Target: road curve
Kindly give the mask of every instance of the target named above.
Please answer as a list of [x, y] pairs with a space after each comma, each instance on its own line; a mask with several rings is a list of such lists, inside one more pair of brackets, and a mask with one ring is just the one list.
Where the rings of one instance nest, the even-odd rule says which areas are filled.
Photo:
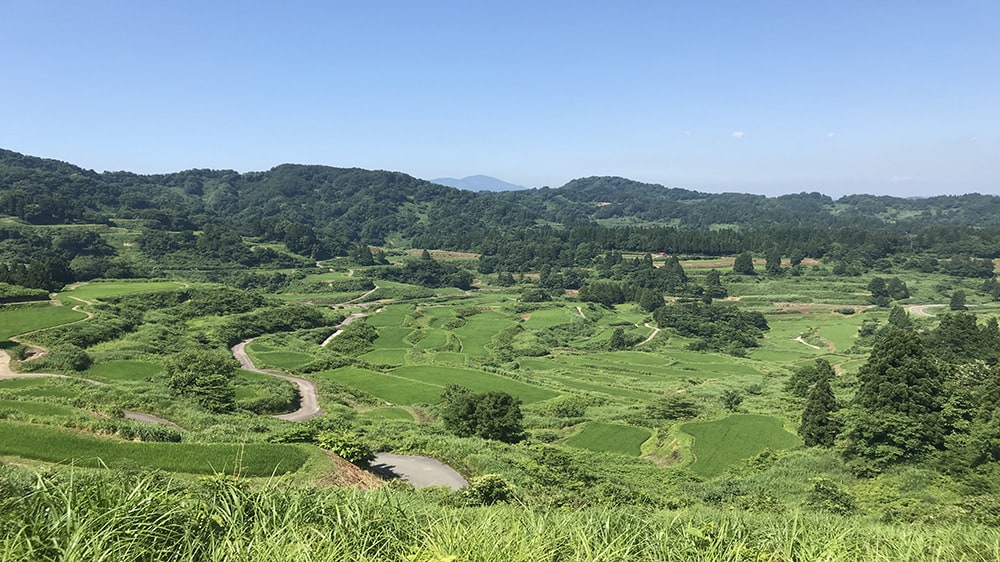
[[345, 328], [358, 319], [368, 315], [364, 313], [352, 313], [345, 318], [337, 327], [336, 331], [322, 342], [321, 347], [327, 347], [332, 340], [339, 336], [344, 332]]
[[912, 314], [916, 316], [931, 317], [936, 316], [929, 313], [925, 310], [932, 307], [939, 307], [946, 306], [943, 304], [926, 304], [924, 305], [914, 305], [908, 307], [908, 311]]
[[431, 458], [419, 456], [401, 455], [386, 453], [377, 453], [370, 465], [375, 472], [390, 478], [399, 478], [411, 484], [417, 488], [432, 486], [444, 486], [453, 489], [459, 489], [468, 486], [468, 481], [459, 473], [449, 466]]
[[247, 354], [245, 348], [253, 339], [251, 338], [233, 346], [231, 352], [244, 370], [271, 375], [291, 382], [298, 387], [300, 395], [300, 408], [292, 413], [271, 416], [276, 418], [291, 421], [305, 421], [323, 414], [318, 402], [318, 394], [315, 384], [311, 381], [302, 378], [286, 375], [280, 371], [260, 369], [255, 366]]

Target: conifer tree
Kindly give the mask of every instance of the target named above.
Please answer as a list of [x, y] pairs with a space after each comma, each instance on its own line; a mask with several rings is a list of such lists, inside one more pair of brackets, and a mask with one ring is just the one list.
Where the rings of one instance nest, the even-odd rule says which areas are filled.
[[752, 255], [749, 251], [744, 251], [735, 258], [733, 269], [735, 273], [746, 275], [755, 275], [755, 272]]
[[930, 356], [926, 354], [919, 336], [915, 333], [891, 330], [875, 344], [867, 362], [858, 372], [859, 386], [846, 419], [844, 457], [868, 468], [878, 469], [891, 464], [919, 460], [943, 446], [944, 435], [943, 404], [943, 376]]
[[837, 402], [829, 382], [829, 377], [824, 375], [811, 389], [803, 411], [798, 432], [803, 439], [806, 446], [832, 447], [835, 439], [841, 430], [841, 421], [834, 415], [838, 408]]

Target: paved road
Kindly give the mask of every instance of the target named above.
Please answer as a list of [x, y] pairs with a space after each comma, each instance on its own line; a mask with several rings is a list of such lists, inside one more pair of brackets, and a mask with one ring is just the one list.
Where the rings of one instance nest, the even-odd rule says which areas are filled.
[[286, 375], [280, 371], [260, 369], [255, 366], [245, 351], [245, 346], [253, 340], [249, 339], [232, 347], [231, 351], [243, 369], [250, 371], [271, 375], [291, 382], [299, 387], [300, 399], [300, 408], [294, 412], [272, 416], [276, 418], [291, 421], [305, 421], [323, 413], [318, 404], [318, 394], [315, 384], [311, 381], [297, 377]]
[[377, 453], [371, 464], [372, 469], [377, 473], [390, 478], [394, 477], [402, 479], [417, 488], [432, 486], [445, 486], [455, 490], [468, 486], [468, 481], [459, 473], [447, 465], [429, 457], [390, 454], [392, 453]]
[[353, 313], [349, 315], [337, 326], [337, 330], [325, 340], [320, 346], [327, 347], [332, 340], [339, 336], [344, 332], [345, 328], [358, 319], [368, 315], [364, 313]]
[[946, 306], [943, 304], [927, 304], [925, 305], [914, 305], [909, 307], [908, 309], [911, 314], [918, 316], [931, 317], [936, 315], [931, 314], [926, 311], [927, 308], [935, 307], [939, 307]]

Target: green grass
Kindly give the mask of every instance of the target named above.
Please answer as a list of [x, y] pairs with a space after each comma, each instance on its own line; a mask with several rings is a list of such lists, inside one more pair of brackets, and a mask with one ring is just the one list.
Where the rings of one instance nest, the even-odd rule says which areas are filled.
[[574, 315], [578, 316], [578, 312], [574, 309], [558, 308], [552, 308], [533, 311], [527, 314], [528, 318], [524, 323], [524, 326], [529, 329], [539, 329], [565, 323], [571, 321]]
[[440, 401], [441, 386], [400, 377], [351, 367], [344, 367], [339, 369], [316, 374], [317, 378], [328, 378], [346, 386], [366, 392], [389, 403], [402, 404], [435, 403]]
[[81, 409], [63, 405], [46, 402], [42, 402], [11, 400], [0, 400], [0, 412], [6, 411], [13, 411], [30, 416], [47, 417], [55, 416], [74, 417], [92, 417], [93, 414]]
[[361, 355], [360, 358], [370, 363], [377, 365], [386, 365], [397, 366], [402, 365], [407, 361], [405, 360], [407, 349], [378, 349]]
[[185, 285], [179, 282], [167, 281], [95, 281], [81, 284], [74, 289], [59, 293], [58, 298], [64, 302], [75, 302], [71, 297], [85, 301], [90, 301], [98, 299], [138, 293], [161, 291], [181, 288]]
[[54, 306], [46, 302], [20, 305], [12, 305], [0, 307], [0, 340], [6, 340], [12, 337], [80, 320], [86, 318], [86, 313], [72, 310], [69, 306]]
[[156, 376], [162, 372], [161, 366], [152, 362], [128, 360], [116, 360], [96, 363], [87, 370], [84, 377], [105, 381], [143, 381]]
[[378, 336], [374, 343], [377, 348], [408, 348], [412, 346], [404, 339], [412, 332], [412, 329], [403, 327], [383, 327], [378, 330]]
[[734, 414], [720, 420], [704, 422], [690, 422], [682, 425], [681, 430], [694, 437], [693, 452], [697, 460], [691, 467], [693, 471], [703, 476], [709, 477], [717, 475], [731, 465], [767, 449], [777, 450], [790, 448], [801, 445], [801, 440], [784, 429], [780, 419], [770, 416], [742, 414]]
[[406, 410], [402, 408], [390, 407], [385, 408], [379, 408], [363, 412], [361, 415], [365, 418], [395, 420], [412, 421], [414, 420], [413, 416]]
[[641, 445], [652, 435], [648, 429], [638, 427], [597, 422], [588, 422], [581, 430], [565, 440], [564, 444], [572, 447], [585, 449], [600, 452], [608, 452], [634, 456], [641, 456]]
[[449, 384], [461, 385], [477, 392], [498, 391], [503, 391], [518, 397], [526, 404], [530, 404], [557, 396], [556, 392], [501, 376], [475, 370], [447, 367], [420, 365], [422, 366], [406, 366], [394, 369], [393, 374], [399, 377], [435, 385], [442, 388]]
[[312, 355], [300, 352], [284, 351], [270, 351], [254, 353], [255, 366], [267, 368], [286, 369], [293, 369], [309, 363], [314, 359]]
[[390, 305], [382, 308], [382, 310], [367, 317], [366, 322], [370, 325], [377, 328], [393, 327], [397, 327], [401, 326], [406, 317], [414, 311], [412, 305]]
[[297, 471], [305, 462], [308, 455], [303, 449], [295, 445], [262, 443], [241, 444], [221, 443], [179, 443], [133, 442], [101, 437], [64, 428], [11, 422], [0, 422], [0, 454], [48, 462], [89, 467], [127, 468], [196, 474], [239, 473], [245, 476], [267, 476]]

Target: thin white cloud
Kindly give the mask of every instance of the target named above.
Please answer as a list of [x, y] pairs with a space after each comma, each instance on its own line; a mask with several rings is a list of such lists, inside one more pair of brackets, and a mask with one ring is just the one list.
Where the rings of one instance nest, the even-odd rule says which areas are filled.
[[740, 139], [744, 137], [745, 133], [742, 131], [733, 131], [731, 135], [732, 138]]
[[825, 136], [828, 138], [832, 138], [836, 137], [836, 133], [834, 132], [830, 132]]
[[907, 182], [913, 179], [909, 176], [892, 176], [889, 181], [892, 182], [896, 183]]

